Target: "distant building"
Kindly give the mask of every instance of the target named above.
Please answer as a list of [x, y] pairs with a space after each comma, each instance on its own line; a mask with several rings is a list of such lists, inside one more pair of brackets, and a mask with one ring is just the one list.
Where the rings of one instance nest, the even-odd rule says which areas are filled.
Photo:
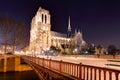
[[[6, 53], [13, 53], [13, 46], [11, 45], [6, 45]], [[0, 44], [0, 54], [5, 54], [5, 45], [4, 44]]]
[[95, 47], [95, 54], [101, 54], [99, 55], [107, 54], [107, 49], [102, 46], [101, 48]]
[[82, 37], [82, 33], [79, 31], [77, 32], [76, 30], [74, 34], [71, 33], [70, 17], [69, 16], [68, 25], [68, 29], [67, 34], [59, 33], [60, 32], [51, 31], [51, 16], [48, 10], [46, 10], [40, 7], [37, 12], [35, 16], [33, 18], [31, 23], [30, 38], [30, 51], [32, 51], [38, 53], [42, 53], [40, 52], [48, 50], [51, 46], [59, 47], [58, 48], [62, 49], [62, 46], [61, 45], [73, 46], [73, 47], [78, 49], [76, 50], [80, 50], [82, 45], [83, 47], [86, 44]]

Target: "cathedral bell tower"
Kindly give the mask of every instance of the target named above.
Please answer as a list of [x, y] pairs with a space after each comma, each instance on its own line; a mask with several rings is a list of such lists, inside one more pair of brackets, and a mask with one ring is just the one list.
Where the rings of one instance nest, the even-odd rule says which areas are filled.
[[51, 27], [50, 19], [50, 15], [49, 11], [44, 9], [40, 7], [37, 12], [35, 16], [36, 17], [33, 17], [31, 25], [30, 40], [30, 47], [34, 47], [30, 49], [32, 49], [36, 51], [37, 53], [41, 53], [41, 52], [46, 50], [50, 47], [51, 43], [51, 37], [50, 33]]

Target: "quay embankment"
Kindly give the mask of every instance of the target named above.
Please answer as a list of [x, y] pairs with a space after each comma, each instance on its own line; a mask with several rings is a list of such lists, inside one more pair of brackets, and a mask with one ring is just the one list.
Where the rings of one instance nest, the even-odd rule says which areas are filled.
[[23, 62], [19, 55], [2, 55], [4, 54], [0, 55], [0, 72], [4, 72], [15, 71], [28, 71], [33, 69], [27, 64]]

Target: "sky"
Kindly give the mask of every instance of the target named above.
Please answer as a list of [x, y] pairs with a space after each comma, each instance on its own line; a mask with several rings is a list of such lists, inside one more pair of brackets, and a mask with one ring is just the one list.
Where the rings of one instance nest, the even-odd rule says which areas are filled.
[[79, 29], [82, 33], [83, 35], [83, 39], [88, 43], [95, 43], [93, 44], [98, 45], [100, 44], [106, 47], [109, 45], [115, 45], [120, 48], [120, 4], [120, 0], [1, 0], [0, 3], [0, 15], [10, 16], [18, 20], [25, 22], [25, 25], [26, 23], [28, 29], [30, 30], [30, 24], [32, 19], [35, 15], [37, 11], [40, 6], [45, 9], [49, 10], [51, 15], [51, 29], [58, 32], [65, 33], [67, 32], [68, 22], [68, 18], [70, 15], [71, 21], [71, 26], [73, 33], [75, 29]]

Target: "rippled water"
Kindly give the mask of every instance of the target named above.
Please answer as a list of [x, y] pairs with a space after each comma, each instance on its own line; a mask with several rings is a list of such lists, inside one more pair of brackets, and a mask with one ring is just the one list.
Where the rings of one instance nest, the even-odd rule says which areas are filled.
[[25, 71], [23, 72], [10, 72], [4, 73], [0, 73], [0, 80], [40, 80], [34, 71]]

